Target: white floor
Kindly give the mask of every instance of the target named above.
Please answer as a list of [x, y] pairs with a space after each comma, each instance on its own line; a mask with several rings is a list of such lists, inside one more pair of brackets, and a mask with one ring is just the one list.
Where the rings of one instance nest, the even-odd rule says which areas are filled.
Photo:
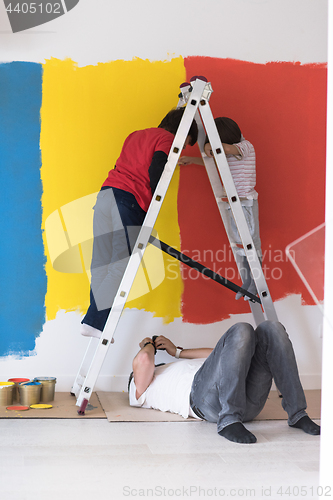
[[307, 500], [317, 498], [320, 438], [307, 435], [300, 430], [288, 428], [286, 421], [262, 421], [247, 423], [246, 427], [257, 436], [258, 443], [248, 445], [234, 444], [217, 435], [215, 425], [205, 422], [185, 423], [111, 423], [104, 419], [57, 419], [1, 419], [0, 424], [0, 500], [115, 500], [127, 498], [189, 498], [193, 499], [230, 497], [235, 498], [268, 498], [272, 500], [303, 498]]

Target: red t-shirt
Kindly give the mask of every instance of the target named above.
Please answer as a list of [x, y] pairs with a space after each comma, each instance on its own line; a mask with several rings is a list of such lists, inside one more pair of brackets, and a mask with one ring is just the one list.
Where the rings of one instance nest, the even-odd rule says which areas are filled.
[[158, 128], [150, 128], [144, 130], [136, 131], [129, 135], [125, 141], [119, 158], [116, 163], [116, 168], [110, 171], [107, 178], [102, 186], [110, 186], [132, 193], [143, 210], [147, 211], [152, 198], [152, 194], [150, 186], [149, 168], [151, 164], [154, 153], [160, 151], [168, 155], [175, 136], [164, 129]]

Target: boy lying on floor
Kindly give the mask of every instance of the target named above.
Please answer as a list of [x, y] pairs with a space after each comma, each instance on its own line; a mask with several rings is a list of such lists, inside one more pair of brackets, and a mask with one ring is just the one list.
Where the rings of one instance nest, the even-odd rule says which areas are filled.
[[[163, 336], [156, 337], [154, 341], [147, 337], [140, 342], [140, 350], [133, 360], [133, 374], [129, 383], [129, 405], [166, 411], [181, 414], [185, 419], [189, 416], [217, 423], [217, 433], [229, 440], [239, 443], [255, 443], [257, 438], [242, 424], [253, 419], [261, 412], [268, 398], [273, 379], [282, 396], [282, 406], [287, 413], [289, 426], [313, 435], [320, 435], [320, 427], [309, 418], [306, 412], [306, 400], [299, 376], [292, 344], [284, 327], [278, 322], [264, 321], [255, 329], [248, 323], [238, 323], [231, 327], [220, 339], [214, 349], [206, 348], [184, 349], [176, 346], [168, 339]], [[164, 349], [171, 355], [177, 357], [179, 361], [155, 367], [155, 359], [156, 349]]]

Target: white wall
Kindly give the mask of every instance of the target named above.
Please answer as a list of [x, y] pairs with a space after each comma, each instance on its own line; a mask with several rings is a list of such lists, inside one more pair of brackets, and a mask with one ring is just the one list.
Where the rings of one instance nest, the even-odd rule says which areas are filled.
[[174, 56], [198, 55], [225, 58], [231, 58], [261, 63], [276, 61], [325, 62], [327, 58], [327, 0], [205, 0], [193, 0], [187, 3], [171, 0], [167, 4], [154, 0], [126, 0], [119, 2], [107, 0], [80, 0], [79, 4], [65, 15], [49, 23], [30, 30], [12, 35], [2, 1], [0, 7], [0, 61], [25, 61], [42, 62], [51, 57], [62, 59], [69, 57], [83, 66], [118, 59], [130, 60], [134, 57], [155, 60], [164, 60]]
[[333, 59], [333, 1], [329, 0], [329, 27], [328, 72], [328, 98], [327, 121], [327, 157], [326, 180], [326, 219], [325, 252], [327, 257], [325, 261], [325, 318], [323, 332], [323, 369], [322, 392], [322, 429], [320, 463], [320, 483], [325, 489], [333, 488], [332, 467], [333, 433], [331, 422], [333, 409], [332, 391], [333, 369], [332, 359], [333, 347], [333, 311], [331, 306], [333, 299], [333, 270], [332, 261], [329, 257], [333, 251], [333, 206], [331, 193], [333, 188], [333, 148], [331, 139], [333, 132], [333, 75], [332, 71]]
[[[208, 0], [204, 2], [195, 0], [186, 4], [177, 0], [169, 0], [167, 9], [164, 3], [153, 0], [129, 0], [118, 2], [81, 0], [73, 10], [56, 20], [25, 32], [12, 34], [1, 2], [0, 7], [0, 61], [30, 61], [42, 63], [52, 57], [63, 59], [68, 56], [81, 66], [118, 59], [131, 59], [136, 56], [144, 59], [163, 60], [176, 56], [199, 55], [238, 59], [262, 63], [273, 61], [325, 62], [327, 58], [327, 0]], [[115, 343], [110, 349], [96, 388], [106, 390], [124, 390], [132, 358], [142, 337], [158, 333], [169, 336], [182, 346], [190, 344], [213, 346], [228, 326], [239, 320], [253, 321], [250, 315], [234, 316], [229, 320], [209, 325], [192, 325], [182, 323], [180, 319], [168, 325], [144, 311], [126, 310], [115, 337]], [[75, 313], [59, 312], [55, 320], [47, 322], [30, 357], [22, 359], [5, 358], [0, 361], [1, 376], [5, 379], [10, 377], [57, 376], [57, 390], [69, 391], [88, 341], [78, 334], [81, 316]], [[294, 345], [304, 386], [311, 389], [320, 387], [321, 361], [321, 315], [316, 306], [302, 306], [300, 297], [292, 296], [279, 301], [276, 305], [279, 318], [287, 327]]]

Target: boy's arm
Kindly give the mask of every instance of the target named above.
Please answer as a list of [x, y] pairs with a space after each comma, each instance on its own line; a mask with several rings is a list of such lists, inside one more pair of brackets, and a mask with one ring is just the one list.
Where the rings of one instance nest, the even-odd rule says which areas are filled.
[[223, 148], [226, 155], [241, 156], [242, 156], [242, 154], [238, 147], [236, 145], [232, 144], [231, 145], [229, 144], [222, 143]]
[[149, 175], [150, 184], [152, 195], [154, 194], [156, 188], [165, 167], [165, 165], [168, 159], [168, 155], [162, 151], [155, 151], [148, 171]]
[[204, 163], [201, 157], [197, 157], [183, 156], [179, 158], [178, 163], [180, 165], [186, 165], [193, 164], [200, 165], [204, 165]]
[[[194, 348], [192, 349], [183, 349], [180, 353], [180, 358], [185, 359], [190, 359], [207, 358], [213, 350], [212, 348]], [[170, 340], [163, 336], [160, 336], [155, 339], [155, 345], [157, 349], [165, 349], [171, 356], [175, 356], [177, 347], [173, 344]]]
[[180, 354], [179, 358], [188, 359], [193, 359], [206, 358], [210, 355], [213, 350], [212, 348], [195, 348], [191, 349], [183, 349]]
[[[241, 156], [243, 156], [242, 153], [238, 147], [234, 144], [229, 145], [231, 144], [222, 143], [223, 148], [226, 155]], [[209, 157], [214, 157], [210, 143], [206, 143], [204, 147], [205, 154]]]
[[133, 372], [134, 380], [136, 388], [136, 399], [138, 399], [146, 390], [152, 381], [154, 373], [155, 365], [155, 348], [152, 339], [147, 337], [148, 338], [143, 339], [139, 345], [141, 349], [138, 353], [133, 360]]
[[[155, 349], [165, 349], [171, 356], [175, 356], [177, 347], [168, 339], [164, 336], [160, 336], [155, 339], [155, 345], [152, 340], [153, 339], [147, 337], [141, 341], [139, 345], [141, 349], [133, 360], [133, 373], [136, 390], [136, 399], [139, 399], [142, 394], [146, 391], [153, 379], [155, 367]], [[183, 349], [181, 352], [179, 357], [183, 359], [190, 359], [207, 358], [213, 350], [212, 348], [194, 348], [192, 349]]]
[[[202, 157], [195, 157], [183, 156], [179, 158], [178, 164], [181, 165], [190, 165], [188, 164], [204, 165], [204, 161], [203, 161]], [[226, 155], [243, 156], [241, 151], [235, 144], [229, 145], [231, 144], [222, 143], [223, 148]], [[204, 150], [206, 155], [211, 158], [214, 156], [212, 150], [210, 143], [205, 143]]]

